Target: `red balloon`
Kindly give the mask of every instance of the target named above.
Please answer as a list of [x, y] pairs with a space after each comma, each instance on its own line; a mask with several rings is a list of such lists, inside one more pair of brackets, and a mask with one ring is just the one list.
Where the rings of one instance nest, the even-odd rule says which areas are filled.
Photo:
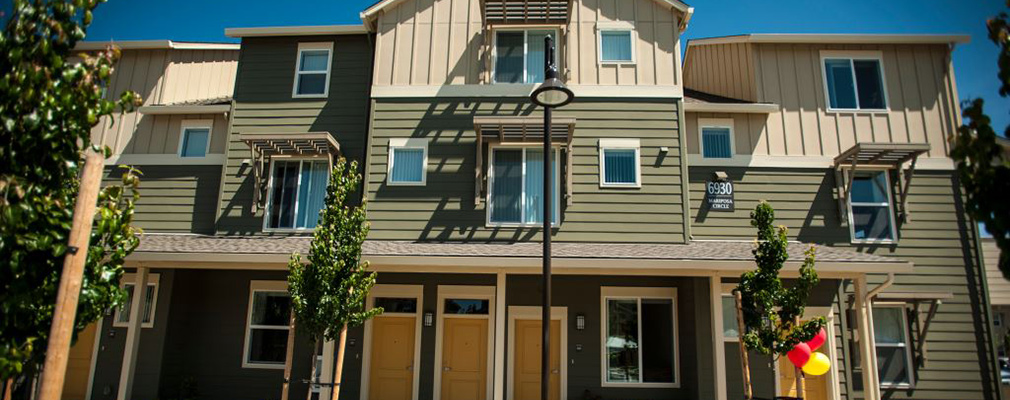
[[809, 346], [805, 343], [799, 343], [791, 350], [787, 354], [788, 359], [793, 363], [796, 367], [801, 368], [811, 359], [812, 351]]
[[806, 343], [811, 350], [816, 350], [820, 348], [827, 340], [827, 336], [826, 331], [822, 328], [813, 338]]

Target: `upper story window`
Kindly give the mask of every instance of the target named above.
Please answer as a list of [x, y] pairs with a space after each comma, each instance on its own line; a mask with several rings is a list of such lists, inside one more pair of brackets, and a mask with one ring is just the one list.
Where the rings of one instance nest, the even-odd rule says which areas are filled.
[[284, 281], [252, 281], [250, 285], [250, 295], [248, 307], [244, 354], [242, 364], [246, 368], [264, 368], [283, 369], [284, 367], [289, 331], [291, 299]]
[[298, 47], [298, 57], [296, 65], [293, 97], [326, 97], [328, 93], [329, 79], [331, 67], [331, 59], [333, 47], [333, 43], [300, 43]]
[[544, 40], [547, 35], [553, 35], [556, 39], [557, 35], [555, 30], [495, 30], [495, 48], [494, 83], [538, 83], [543, 81], [545, 56]]
[[[490, 177], [488, 208], [488, 223], [492, 225], [543, 225], [543, 219], [544, 181], [543, 183], [544, 163], [543, 150], [538, 147], [526, 147], [516, 148], [496, 147], [491, 150]], [[558, 152], [556, 149], [551, 157], [552, 187], [552, 227], [559, 223], [559, 211], [560, 207], [559, 196]]]
[[410, 139], [390, 139], [389, 143], [388, 168], [388, 176], [387, 183], [390, 185], [424, 185], [426, 180], [427, 148], [427, 139], [412, 138]]
[[699, 119], [700, 142], [700, 148], [703, 158], [731, 158], [733, 155], [733, 121], [730, 119]]
[[600, 157], [600, 187], [641, 187], [640, 157], [640, 141], [636, 139], [600, 139], [599, 143]]
[[599, 39], [599, 62], [605, 64], [634, 63], [634, 40], [633, 29], [625, 24], [618, 25], [607, 25], [599, 27], [598, 33]]
[[329, 173], [329, 165], [327, 160], [323, 159], [275, 160], [272, 164], [268, 194], [268, 203], [265, 226], [269, 229], [310, 229], [315, 227], [319, 217], [319, 212], [324, 204]]
[[886, 242], [895, 240], [896, 236], [894, 214], [892, 204], [888, 175], [886, 171], [871, 171], [867, 172], [857, 172], [853, 179], [849, 196], [850, 229], [853, 242]]
[[209, 151], [211, 133], [213, 121], [207, 120], [203, 121], [183, 121], [180, 135], [179, 156], [187, 158], [194, 157], [205, 157]]
[[882, 111], [887, 109], [886, 89], [884, 84], [882, 58], [877, 52], [865, 56], [851, 57], [828, 55], [822, 57], [828, 108], [832, 110], [859, 110]]

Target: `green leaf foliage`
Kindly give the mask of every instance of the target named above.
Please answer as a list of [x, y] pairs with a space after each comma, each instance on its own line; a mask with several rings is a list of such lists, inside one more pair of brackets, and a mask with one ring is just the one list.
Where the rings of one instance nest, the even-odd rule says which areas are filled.
[[360, 205], [353, 204], [353, 195], [362, 181], [357, 162], [349, 162], [341, 157], [335, 164], [330, 174], [325, 202], [311, 242], [307, 263], [303, 263], [300, 253], [292, 254], [289, 264], [288, 284], [296, 321], [299, 329], [309, 333], [314, 339], [324, 338], [335, 341], [344, 326], [359, 326], [366, 320], [382, 312], [381, 308], [365, 310], [365, 301], [369, 291], [375, 285], [375, 273], [368, 271], [368, 262], [361, 259], [362, 245], [369, 231], [364, 202]]
[[787, 260], [787, 230], [784, 226], [774, 227], [774, 209], [768, 202], [761, 202], [751, 213], [751, 223], [758, 231], [757, 240], [753, 253], [758, 268], [743, 274], [736, 290], [741, 293], [743, 317], [746, 329], [743, 339], [747, 349], [767, 355], [785, 355], [798, 343], [810, 340], [827, 323], [823, 317], [814, 318], [796, 325], [796, 318], [802, 319], [809, 293], [819, 282], [815, 268], [815, 250], [813, 246], [805, 251], [805, 259], [799, 270], [799, 276], [791, 287], [786, 287], [778, 275]]
[[[115, 102], [103, 99], [101, 87], [108, 81], [119, 54], [115, 48], [72, 58], [72, 49], [84, 36], [93, 11], [100, 1], [70, 1], [16, 0], [0, 40], [0, 250], [0, 379], [14, 378], [36, 367], [44, 358], [62, 266], [67, 252], [83, 151], [91, 146], [91, 130], [102, 117], [139, 104], [138, 95], [127, 91]], [[122, 174], [122, 184], [105, 187], [100, 193], [87, 256], [75, 325], [75, 334], [125, 300], [125, 293], [118, 287], [124, 260], [139, 244], [138, 231], [132, 224], [139, 180], [137, 171], [129, 169]], [[110, 149], [97, 149], [109, 157]]]
[[[1010, 191], [1010, 161], [1005, 155], [1007, 150], [999, 143], [996, 132], [984, 110], [984, 103], [981, 98], [963, 101], [963, 118], [967, 123], [959, 127], [956, 133], [950, 139], [952, 143], [951, 156], [955, 161], [958, 177], [965, 191], [967, 213], [976, 220], [984, 223], [987, 231], [992, 235], [1000, 251], [998, 266], [1005, 278], [1010, 280], [1010, 204], [1005, 198]], [[998, 64], [999, 94], [1004, 97], [1010, 96], [1010, 26], [1007, 13], [1003, 12], [987, 21], [989, 37], [999, 48]], [[1004, 130], [1004, 137], [1010, 136], [1010, 126]]]

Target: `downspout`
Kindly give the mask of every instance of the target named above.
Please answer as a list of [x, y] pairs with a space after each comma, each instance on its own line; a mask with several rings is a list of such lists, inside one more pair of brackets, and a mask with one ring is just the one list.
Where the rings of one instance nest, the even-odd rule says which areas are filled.
[[[972, 224], [975, 244], [974, 249], [976, 253], [976, 259], [978, 262], [980, 278], [983, 294], [983, 302], [984, 312], [986, 316], [986, 325], [989, 335], [989, 343], [991, 354], [993, 359], [991, 363], [994, 367], [996, 382], [1001, 382], [1001, 375], [997, 351], [997, 339], [994, 334], [995, 330], [993, 325], [992, 314], [992, 308], [989, 288], [987, 274], [984, 263], [984, 256], [981, 241], [979, 225], [977, 221], [969, 216], [968, 221]], [[1002, 388], [996, 390], [996, 399], [1001, 400], [1006, 400]]]
[[864, 300], [867, 304], [871, 304], [872, 298], [884, 290], [893, 285], [895, 279], [895, 275], [893, 272], [889, 272], [886, 280], [875, 288], [869, 291], [865, 297]]
[[[869, 348], [861, 347], [864, 349], [870, 350], [870, 354], [874, 354], [876, 341], [873, 323], [872, 298], [894, 284], [895, 276], [894, 272], [888, 272], [886, 280], [873, 289], [868, 291], [862, 300], [863, 307], [865, 308], [865, 316], [866, 322], [863, 326], [866, 332], [862, 332], [862, 339], [865, 339]], [[878, 365], [876, 357], [867, 357], [865, 368], [862, 372], [864, 376], [870, 376], [869, 385], [875, 385], [873, 389], [864, 387], [864, 395], [871, 389], [870, 395], [876, 394], [879, 398], [880, 394]]]

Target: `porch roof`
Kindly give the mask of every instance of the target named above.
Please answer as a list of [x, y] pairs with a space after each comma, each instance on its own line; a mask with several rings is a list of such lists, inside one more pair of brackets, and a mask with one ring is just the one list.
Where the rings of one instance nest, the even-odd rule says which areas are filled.
[[[603, 243], [553, 243], [552, 252], [556, 266], [574, 268], [612, 268], [619, 271], [625, 265], [639, 268], [722, 271], [735, 272], [754, 269], [751, 241], [695, 241], [687, 244]], [[272, 237], [146, 234], [141, 239], [140, 246], [131, 257], [136, 262], [176, 261], [286, 263], [292, 252], [308, 253], [311, 236]], [[507, 243], [414, 242], [367, 240], [363, 246], [363, 256], [374, 265], [424, 266], [447, 265], [481, 267], [537, 267], [543, 251], [540, 242]], [[827, 246], [817, 246], [817, 271], [844, 274], [895, 272], [911, 272], [912, 263], [899, 259]], [[803, 260], [804, 252], [811, 244], [789, 242], [788, 249], [790, 259], [785, 270], [794, 270]], [[630, 261], [626, 264], [614, 264], [615, 261]]]

